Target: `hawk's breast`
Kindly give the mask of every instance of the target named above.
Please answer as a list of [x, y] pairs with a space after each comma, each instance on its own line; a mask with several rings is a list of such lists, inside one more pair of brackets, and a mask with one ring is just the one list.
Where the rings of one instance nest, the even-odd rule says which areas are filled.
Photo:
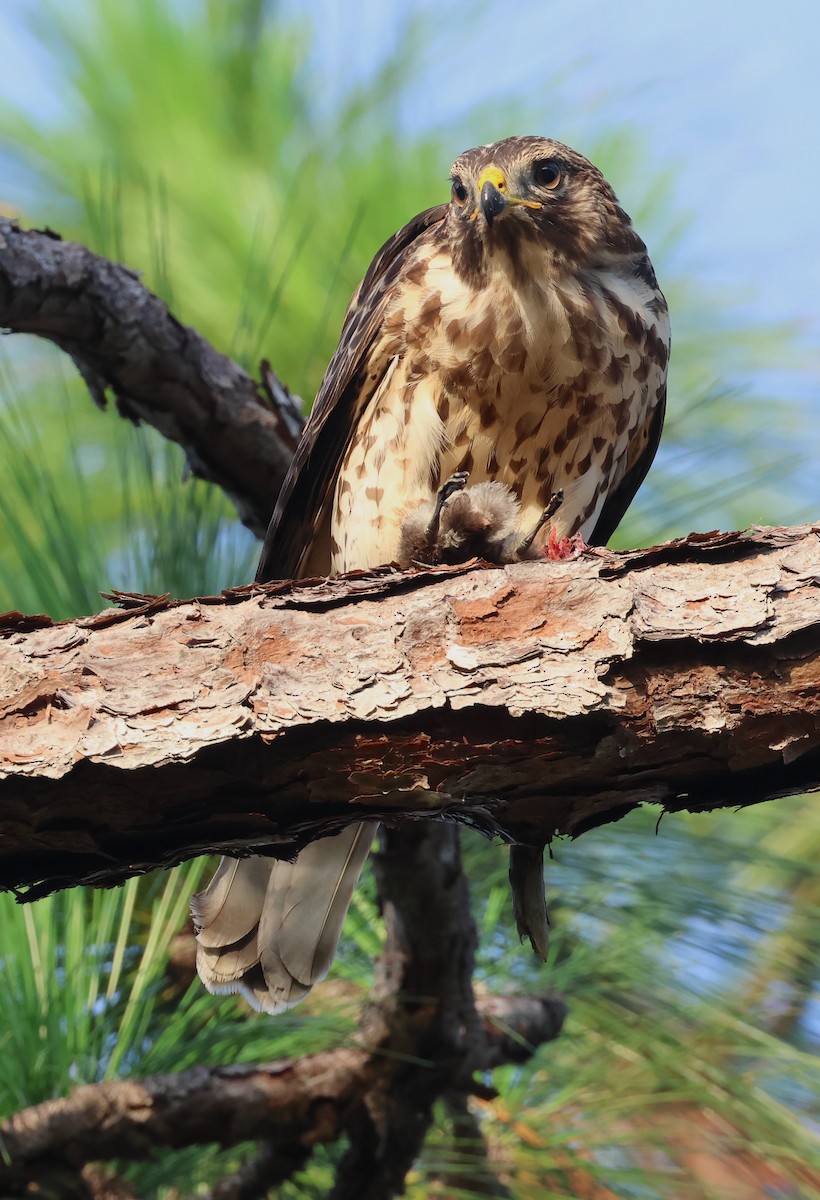
[[376, 566], [395, 558], [402, 520], [408, 508], [432, 496], [441, 482], [456, 470], [468, 470], [470, 484], [494, 478], [511, 486], [521, 501], [521, 528], [530, 528], [555, 491], [563, 488], [564, 500], [553, 520], [558, 535], [591, 533], [607, 494], [626, 472], [630, 454], [663, 390], [665, 365], [649, 359], [647, 340], [668, 345], [668, 327], [652, 308], [653, 293], [640, 282], [607, 270], [585, 278], [553, 277], [539, 264], [534, 246], [528, 271], [512, 272], [506, 259], [491, 260], [483, 285], [477, 288], [458, 277], [446, 252], [410, 260], [386, 316], [374, 357], [383, 364], [378, 385], [363, 403], [337, 483], [331, 526], [333, 571]]

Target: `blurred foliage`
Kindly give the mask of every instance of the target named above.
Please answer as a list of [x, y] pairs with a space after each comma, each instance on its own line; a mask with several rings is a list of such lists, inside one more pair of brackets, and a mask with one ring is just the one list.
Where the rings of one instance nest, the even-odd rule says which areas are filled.
[[[476, 1108], [474, 1129], [444, 1109], [408, 1187], [411, 1197], [469, 1195], [478, 1135], [487, 1139], [490, 1161], [515, 1197], [793, 1197], [817, 1195], [817, 1045], [820, 1029], [817, 988], [820, 824], [808, 801], [794, 798], [747, 812], [665, 820], [655, 838], [646, 812], [558, 849], [549, 876], [555, 934], [551, 966], [540, 971], [512, 935], [504, 848], [465, 838], [482, 934], [480, 988], [560, 989], [572, 1008], [565, 1034], [527, 1066], [495, 1073], [502, 1098]], [[309, 24], [262, 0], [78, 0], [70, 6], [43, 0], [35, 19], [64, 100], [58, 122], [0, 108], [0, 142], [9, 190], [0, 203], [139, 269], [179, 316], [252, 370], [263, 353], [296, 391], [311, 398], [333, 347], [346, 301], [379, 243], [415, 212], [447, 195], [446, 168], [463, 146], [539, 125], [528, 112], [488, 106], [447, 131], [407, 135], [398, 118], [423, 80], [423, 55], [437, 34], [410, 14], [375, 76], [321, 104]], [[263, 1060], [313, 1051], [349, 1038], [381, 939], [370, 882], [357, 893], [333, 978], [296, 1012], [272, 1021], [178, 978], [167, 957], [202, 868], [193, 865], [104, 894], [73, 891], [22, 909], [0, 896], [4, 933], [0, 1001], [0, 1111], [4, 1115], [86, 1081], [184, 1068], [195, 1063]], [[63, 615], [96, 610], [102, 588], [200, 594], [251, 578], [256, 549], [220, 493], [185, 478], [181, 453], [150, 433], [95, 411], [70, 365], [53, 350], [19, 337], [0, 357], [0, 522], [0, 606]], [[634, 137], [599, 125], [561, 129], [608, 173], [646, 239], [674, 312], [673, 394], [664, 447], [618, 540], [635, 545], [695, 526], [789, 519], [800, 503], [788, 490], [788, 463], [798, 453], [792, 414], [765, 394], [755, 368], [792, 354], [788, 331], [743, 327], [686, 272], [682, 215], [671, 205], [669, 176], [649, 173]], [[234, 1168], [249, 1148], [184, 1150], [125, 1169], [143, 1196], [192, 1193]], [[327, 1193], [338, 1147], [321, 1152], [281, 1196], [301, 1199]], [[543, 109], [560, 109], [560, 80]]]
[[258, 549], [254, 539], [236, 520], [234, 510], [221, 492], [187, 476], [179, 447], [164, 441], [155, 431], [109, 420], [109, 441], [99, 440], [97, 427], [106, 423], [83, 396], [80, 381], [69, 376], [64, 355], [44, 343], [21, 361], [0, 348], [0, 455], [4, 484], [0, 492], [0, 517], [5, 535], [0, 543], [0, 611], [13, 608], [30, 612], [45, 609], [56, 618], [97, 611], [102, 605], [99, 593], [115, 586], [124, 591], [181, 595], [207, 595], [252, 578]]

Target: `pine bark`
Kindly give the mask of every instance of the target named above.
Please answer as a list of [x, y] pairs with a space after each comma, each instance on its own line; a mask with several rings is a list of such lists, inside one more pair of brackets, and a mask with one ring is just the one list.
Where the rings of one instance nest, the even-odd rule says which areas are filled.
[[816, 526], [690, 538], [633, 554], [594, 553], [574, 562], [436, 569], [404, 574], [390, 568], [327, 581], [246, 587], [188, 602], [132, 596], [95, 617], [58, 623], [11, 614], [0, 625], [0, 887], [29, 888], [32, 897], [78, 883], [105, 884], [207, 852], [292, 854], [306, 840], [363, 817], [392, 821], [446, 816], [501, 836], [535, 844], [611, 821], [645, 801], [676, 811], [740, 805], [817, 787], [820, 777], [820, 542]]

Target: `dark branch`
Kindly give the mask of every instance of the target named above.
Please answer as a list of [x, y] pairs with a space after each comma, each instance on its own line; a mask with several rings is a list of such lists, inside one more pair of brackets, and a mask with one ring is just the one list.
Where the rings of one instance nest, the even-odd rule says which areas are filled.
[[371, 1087], [351, 1114], [351, 1144], [340, 1164], [330, 1200], [387, 1200], [401, 1193], [405, 1176], [420, 1153], [433, 1116], [433, 1103], [453, 1087], [468, 1093], [474, 1089], [473, 1073], [485, 1064], [485, 1039], [472, 988], [477, 932], [472, 915], [468, 885], [461, 864], [457, 829], [427, 824], [383, 833], [381, 853], [375, 858], [376, 879], [388, 935], [379, 963], [371, 1004], [361, 1022], [361, 1037], [393, 1060], [389, 1086]]
[[221, 1180], [204, 1200], [265, 1200], [271, 1189], [289, 1179], [307, 1163], [313, 1151], [313, 1145], [297, 1142], [284, 1145], [267, 1141], [234, 1173]]
[[[363, 1097], [389, 1087], [396, 1070], [396, 1059], [382, 1052], [370, 1053], [362, 1048], [344, 1048], [300, 1059], [253, 1066], [197, 1067], [178, 1074], [81, 1086], [66, 1097], [26, 1109], [0, 1124], [0, 1195], [13, 1195], [15, 1185], [64, 1166], [78, 1170], [85, 1162], [115, 1159], [140, 1161], [153, 1150], [219, 1142], [223, 1147], [258, 1138], [266, 1143], [272, 1153], [283, 1156], [287, 1174], [298, 1159], [298, 1148], [334, 1140], [347, 1128]], [[485, 1032], [498, 1053], [496, 1022], [515, 1031], [514, 1042], [529, 1045], [531, 1054], [548, 1038], [557, 1036], [564, 1014], [560, 1000], [535, 997], [492, 997]], [[283, 1178], [283, 1163], [277, 1160], [278, 1179]]]
[[108, 389], [114, 394], [121, 416], [147, 423], [184, 448], [192, 473], [221, 487], [234, 502], [243, 521], [259, 536], [263, 535], [299, 434], [298, 406], [266, 364], [262, 388], [243, 369], [210, 346], [198, 333], [177, 321], [162, 301], [144, 287], [134, 272], [46, 231], [24, 231], [8, 220], [0, 219], [0, 326], [13, 332], [34, 334], [54, 342], [73, 358], [95, 401], [103, 408]]
[[[442, 1098], [459, 1113], [462, 1132], [469, 1120], [467, 1102], [471, 1095], [495, 1095], [474, 1076], [508, 1062], [525, 1063], [539, 1046], [558, 1037], [567, 1009], [558, 996], [474, 997], [472, 981], [478, 932], [473, 918], [467, 879], [462, 867], [458, 831], [453, 827], [429, 823], [383, 830], [381, 850], [373, 862], [388, 940], [379, 960], [371, 1002], [362, 1019], [359, 1036], [390, 1064], [389, 1075], [376, 1078], [349, 1116], [351, 1144], [339, 1166], [331, 1200], [390, 1200], [401, 1193], [406, 1175], [419, 1156], [434, 1116], [434, 1105]], [[470, 1176], [484, 1185], [483, 1194], [504, 1195], [480, 1153], [472, 1156]]]
[[512, 1194], [496, 1176], [490, 1165], [488, 1147], [478, 1118], [463, 1095], [450, 1093], [445, 1099], [447, 1111], [452, 1124], [453, 1137], [449, 1152], [452, 1161], [442, 1165], [437, 1174], [437, 1179], [447, 1190], [448, 1194], [492, 1197], [496, 1200], [505, 1200]]

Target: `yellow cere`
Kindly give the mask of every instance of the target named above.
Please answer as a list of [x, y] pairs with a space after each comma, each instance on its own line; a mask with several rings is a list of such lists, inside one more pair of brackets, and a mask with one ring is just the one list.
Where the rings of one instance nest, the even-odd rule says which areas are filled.
[[[522, 206], [532, 209], [540, 209], [544, 206], [539, 202], [532, 201], [514, 196], [509, 193], [506, 175], [499, 167], [492, 165], [485, 168], [479, 177], [477, 186], [479, 195], [487, 182], [491, 183], [506, 197], [510, 206]], [[472, 216], [473, 220], [477, 215], [477, 211]]]
[[504, 172], [497, 166], [492, 165], [485, 168], [478, 180], [478, 192], [480, 193], [486, 183], [492, 183], [500, 192], [506, 192], [507, 186], [507, 181]]

